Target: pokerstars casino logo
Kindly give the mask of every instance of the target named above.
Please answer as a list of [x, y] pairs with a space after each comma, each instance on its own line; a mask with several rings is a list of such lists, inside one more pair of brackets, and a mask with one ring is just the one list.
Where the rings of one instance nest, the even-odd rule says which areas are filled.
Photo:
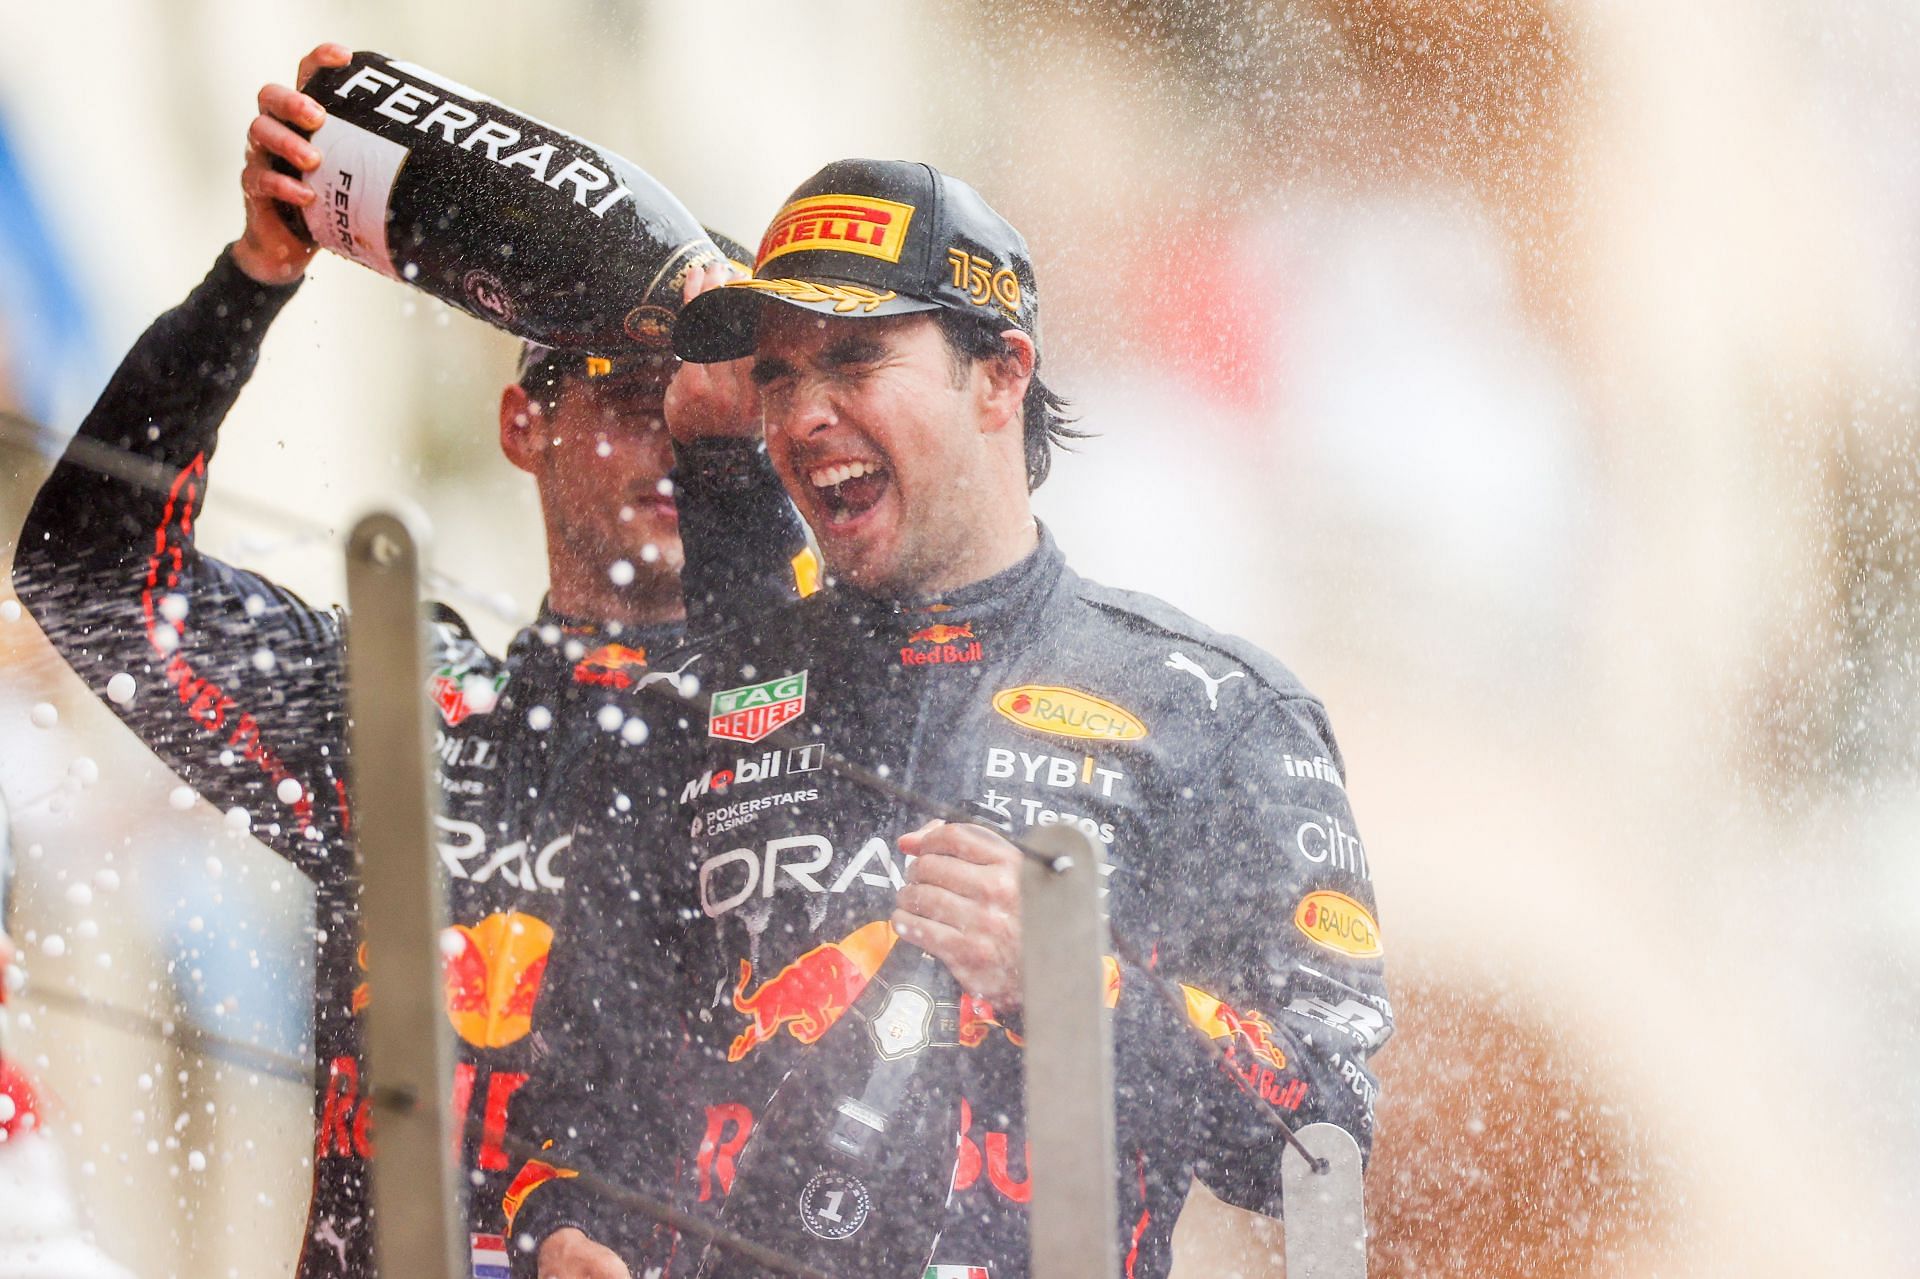
[[1363, 905], [1341, 893], [1322, 890], [1308, 893], [1297, 906], [1294, 922], [1299, 931], [1319, 946], [1353, 958], [1375, 958], [1384, 954], [1378, 924]]
[[1001, 691], [991, 700], [995, 710], [1008, 720], [1027, 729], [1051, 735], [1082, 739], [1127, 741], [1145, 738], [1149, 733], [1143, 722], [1126, 710], [1103, 698], [1064, 687], [1027, 685]]
[[808, 671], [804, 671], [760, 683], [714, 692], [710, 705], [709, 736], [747, 743], [757, 742], [784, 725], [800, 717], [805, 712]]

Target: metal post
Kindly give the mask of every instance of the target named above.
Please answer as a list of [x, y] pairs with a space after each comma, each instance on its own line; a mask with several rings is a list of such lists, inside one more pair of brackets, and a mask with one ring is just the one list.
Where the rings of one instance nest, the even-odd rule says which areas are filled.
[[375, 1112], [371, 1169], [376, 1261], [381, 1275], [459, 1278], [468, 1272], [448, 1100], [452, 1055], [443, 1005], [440, 946], [443, 904], [431, 837], [417, 541], [407, 524], [394, 514], [376, 511], [356, 523], [347, 548], [349, 701], [353, 828], [363, 878], [360, 915], [373, 996], [366, 1011], [366, 1068]]
[[1286, 1276], [1290, 1279], [1366, 1279], [1366, 1240], [1361, 1153], [1352, 1136], [1338, 1126], [1324, 1122], [1305, 1126], [1297, 1133], [1302, 1143], [1326, 1166], [1319, 1172], [1291, 1145], [1283, 1151], [1281, 1168], [1285, 1225]]
[[1081, 1279], [1118, 1274], [1113, 1075], [1111, 1029], [1104, 1007], [1105, 957], [1110, 951], [1107, 922], [1099, 900], [1099, 852], [1082, 831], [1056, 824], [1028, 832], [1030, 845], [1054, 857], [1056, 869], [1030, 857], [1021, 871], [1026, 1112], [1031, 1151], [1030, 1249], [1032, 1279]]

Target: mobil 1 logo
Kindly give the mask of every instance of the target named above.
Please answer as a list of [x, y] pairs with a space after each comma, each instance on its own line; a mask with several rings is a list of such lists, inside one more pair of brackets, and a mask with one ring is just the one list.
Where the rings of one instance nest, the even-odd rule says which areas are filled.
[[822, 742], [807, 745], [766, 751], [754, 756], [737, 758], [731, 767], [709, 769], [684, 784], [679, 796], [680, 803], [691, 803], [703, 796], [715, 793], [724, 794], [736, 787], [820, 770], [824, 760], [825, 747]]

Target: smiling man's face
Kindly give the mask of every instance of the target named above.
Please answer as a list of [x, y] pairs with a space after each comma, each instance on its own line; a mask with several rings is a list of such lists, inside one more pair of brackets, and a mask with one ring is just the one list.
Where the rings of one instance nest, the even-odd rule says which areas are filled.
[[845, 320], [783, 305], [767, 305], [759, 321], [754, 368], [765, 414], [766, 442], [771, 463], [818, 539], [827, 568], [839, 580], [866, 590], [909, 594], [928, 593], [971, 581], [975, 550], [986, 529], [984, 468], [991, 465], [991, 451], [981, 428], [983, 376], [978, 365], [957, 367], [937, 323], [926, 314]]

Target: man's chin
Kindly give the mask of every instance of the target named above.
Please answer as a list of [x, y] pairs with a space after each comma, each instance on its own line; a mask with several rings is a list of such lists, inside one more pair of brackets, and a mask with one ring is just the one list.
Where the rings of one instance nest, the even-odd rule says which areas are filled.
[[664, 577], [677, 577], [684, 568], [684, 552], [680, 540], [676, 536], [657, 539], [629, 538], [609, 563], [609, 577], [616, 587], [655, 582]]

